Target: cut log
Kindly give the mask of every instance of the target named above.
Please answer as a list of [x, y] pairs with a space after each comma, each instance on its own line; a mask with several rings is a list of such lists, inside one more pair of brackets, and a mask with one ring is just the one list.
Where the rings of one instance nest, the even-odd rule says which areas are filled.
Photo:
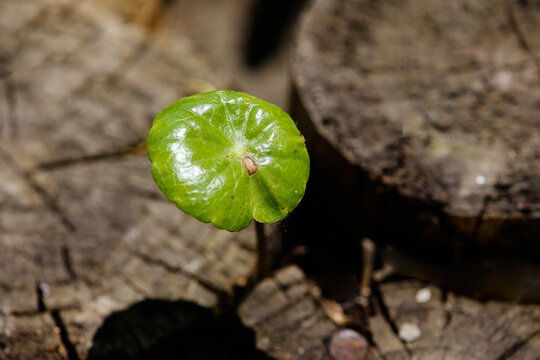
[[295, 359], [312, 360], [328, 359], [328, 353], [326, 349], [326, 343], [337, 328], [328, 318], [318, 305], [316, 300], [309, 291], [310, 286], [301, 270], [295, 266], [290, 266], [278, 271], [274, 277], [268, 278], [259, 283], [239, 307], [238, 313], [244, 324], [255, 331], [257, 347], [273, 358], [291, 360]]
[[[373, 347], [368, 353], [371, 360], [388, 359], [513, 359], [536, 360], [539, 354], [540, 316], [540, 305], [528, 305], [491, 301], [484, 303], [448, 292], [444, 292], [438, 287], [415, 280], [399, 280], [379, 284], [375, 300], [375, 313], [369, 317], [367, 326]], [[257, 347], [269, 356], [279, 359], [330, 359], [328, 348], [330, 337], [338, 331], [338, 326], [330, 321], [318, 304], [322, 301], [314, 291], [309, 291], [310, 286], [300, 269], [295, 266], [290, 266], [280, 270], [272, 277], [264, 280], [256, 286], [239, 307], [238, 313], [244, 324], [255, 331]], [[429, 295], [419, 296], [420, 290]]]
[[[414, 280], [384, 282], [379, 288], [381, 297], [375, 314], [368, 319], [369, 331], [374, 348], [370, 359], [393, 359], [397, 360], [416, 359], [516, 359], [537, 360], [540, 353], [538, 338], [540, 331], [540, 305], [520, 305], [511, 303], [491, 302], [483, 303], [449, 293], [442, 293], [440, 289], [434, 286]], [[419, 297], [419, 291], [428, 292], [429, 296]]]
[[[392, 335], [387, 331], [381, 331], [377, 323], [371, 323], [373, 338], [385, 359], [411, 358], [416, 359], [512, 359], [535, 360], [540, 354], [538, 339], [540, 332], [540, 305], [519, 305], [492, 301], [484, 303], [449, 293], [444, 295], [439, 288], [428, 286], [417, 281], [398, 281], [382, 284], [380, 288], [383, 302], [386, 308], [390, 322], [398, 331], [408, 324], [420, 328], [420, 335], [416, 340], [409, 342], [403, 341], [408, 357], [403, 357], [403, 351], [395, 346], [387, 346], [388, 339]], [[417, 300], [417, 292], [421, 289], [427, 289], [431, 294], [430, 300], [422, 303]]]
[[314, 0], [303, 16], [293, 50], [292, 67], [295, 90], [293, 113], [306, 137], [313, 159], [312, 191], [324, 222], [354, 232], [366, 231], [378, 239], [392, 239], [401, 246], [414, 246], [430, 255], [434, 244], [446, 246], [446, 253], [470, 247], [483, 252], [498, 252], [540, 262], [540, 241], [540, 47], [539, 36], [540, 8], [537, 1], [414, 1]]

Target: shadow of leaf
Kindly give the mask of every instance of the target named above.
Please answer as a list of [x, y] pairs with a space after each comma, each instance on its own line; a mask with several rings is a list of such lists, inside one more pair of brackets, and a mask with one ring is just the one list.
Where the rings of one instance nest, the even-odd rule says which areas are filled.
[[135, 304], [127, 309], [111, 314], [97, 331], [93, 339], [93, 345], [88, 354], [88, 360], [134, 360], [157, 359], [197, 360], [268, 359], [263, 353], [255, 349], [255, 337], [253, 331], [243, 326], [241, 322], [234, 312], [227, 312], [217, 317], [208, 309], [187, 301], [146, 300]]

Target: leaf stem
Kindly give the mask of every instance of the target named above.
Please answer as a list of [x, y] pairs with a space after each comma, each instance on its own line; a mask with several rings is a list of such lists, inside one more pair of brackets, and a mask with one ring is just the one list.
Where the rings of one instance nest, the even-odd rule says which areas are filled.
[[362, 260], [362, 269], [361, 280], [359, 288], [360, 296], [359, 294], [358, 300], [359, 304], [365, 308], [369, 305], [369, 299], [371, 295], [371, 289], [370, 284], [372, 276], [375, 259], [376, 246], [372, 240], [368, 238], [364, 238], [361, 242], [363, 262]]

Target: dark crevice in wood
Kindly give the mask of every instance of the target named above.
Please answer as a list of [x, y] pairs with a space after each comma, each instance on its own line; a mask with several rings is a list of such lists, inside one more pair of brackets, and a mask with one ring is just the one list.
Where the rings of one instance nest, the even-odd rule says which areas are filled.
[[360, 320], [356, 323], [352, 323], [349, 327], [354, 330], [360, 333], [367, 340], [368, 344], [376, 350], [383, 360], [386, 359], [375, 340], [372, 332], [369, 326], [369, 317], [365, 308], [360, 308], [361, 311], [359, 316], [356, 317]]
[[42, 187], [36, 182], [32, 175], [21, 167], [10, 154], [2, 149], [0, 149], [0, 154], [5, 160], [14, 173], [22, 177], [25, 181], [39, 196], [52, 213], [55, 214], [66, 230], [71, 233], [75, 232], [76, 228], [75, 226], [60, 207], [57, 201]]
[[202, 279], [191, 272], [179, 267], [172, 266], [161, 260], [153, 258], [145, 254], [136, 251], [132, 251], [132, 254], [144, 262], [150, 264], [159, 266], [172, 273], [180, 273], [185, 276], [198, 282], [201, 286], [217, 295], [220, 303], [224, 303], [224, 299], [228, 298], [227, 292], [219, 288], [219, 287], [204, 279]]
[[[142, 258], [140, 259], [150, 264], [154, 263], [154, 261], [161, 262], [156, 265], [160, 265], [170, 272], [179, 272], [194, 280], [200, 281], [193, 273], [180, 267], [171, 266], [159, 259], [154, 259], [147, 255], [132, 250], [131, 253], [137, 256], [144, 256], [148, 259], [146, 260]], [[207, 253], [209, 249], [204, 246], [200, 245], [202, 243], [197, 241], [184, 244], [188, 249], [196, 253], [203, 254]], [[219, 294], [219, 296], [224, 295], [223, 299], [220, 298], [220, 301], [228, 298], [227, 291], [219, 288], [220, 287], [207, 281], [203, 280], [202, 281], [208, 283], [207, 289]], [[170, 236], [174, 238], [180, 238], [182, 237], [177, 230], [173, 230], [164, 228], [162, 229]], [[247, 246], [243, 246], [239, 243], [236, 244], [241, 248], [246, 248], [244, 249], [251, 253], [255, 250]], [[251, 285], [255, 285], [255, 283], [251, 283], [241, 292], [248, 291]], [[204, 240], [207, 241], [218, 234], [217, 233]], [[232, 294], [234, 300], [240, 294]]]
[[[234, 286], [232, 290], [232, 294], [229, 294], [228, 291], [221, 289], [216, 285], [211, 283], [210, 281], [202, 280], [189, 271], [179, 267], [172, 267], [164, 262], [158, 265], [164, 266], [168, 271], [179, 272], [194, 280], [199, 281], [202, 285], [207, 284], [206, 288], [218, 295], [218, 302], [222, 305], [233, 306], [243, 299], [243, 298], [256, 284], [254, 273], [253, 275], [248, 277], [246, 286]], [[186, 244], [185, 244], [188, 249], [196, 253], [207, 254], [208, 249], [199, 242], [191, 242]], [[250, 253], [254, 252], [255, 249], [251, 246], [242, 242], [236, 242], [236, 246]], [[180, 236], [178, 232], [173, 230], [164, 228], [163, 230], [170, 236], [176, 238]], [[217, 233], [207, 239], [207, 240], [211, 240], [215, 236], [220, 234]], [[166, 202], [170, 202], [164, 197], [161, 199]], [[160, 261], [159, 259], [151, 259], [153, 260]], [[133, 250], [132, 253], [136, 254]]]
[[372, 284], [373, 295], [375, 300], [376, 300], [379, 310], [383, 316], [384, 318], [391, 328], [394, 334], [398, 335], [398, 329], [395, 323], [391, 317], [390, 317], [388, 308], [387, 307], [382, 296], [382, 294], [378, 285], [379, 284], [373, 283], [375, 284]]
[[78, 278], [77, 274], [74, 269], [72, 260], [70, 250], [68, 246], [64, 244], [61, 248], [61, 255], [63, 264], [66, 271], [68, 275], [71, 280], [75, 280]]
[[492, 198], [489, 194], [485, 196], [484, 196], [481, 209], [480, 210], [477, 215], [475, 220], [475, 224], [472, 233], [472, 238], [476, 240], [478, 240], [480, 228], [484, 220], [484, 216], [487, 210], [488, 206], [492, 200]]
[[10, 76], [11, 75], [13, 70], [7, 70], [1, 71], [4, 69], [0, 70], [0, 79], [2, 79]]
[[[80, 360], [80, 358], [73, 343], [71, 341], [68, 333], [67, 328], [61, 316], [59, 309], [48, 309], [44, 299], [46, 295], [45, 283], [40, 282], [36, 284], [37, 306], [37, 311], [35, 314], [40, 313], [48, 312], [52, 318], [54, 323], [59, 330], [60, 340], [67, 354], [69, 360]], [[27, 315], [35, 315], [32, 312]]]
[[[383, 360], [388, 360], [388, 359], [384, 353], [381, 350], [376, 343], [377, 342], [372, 342], [374, 343], [370, 343], [374, 350], [377, 355], [377, 357]], [[397, 350], [396, 353], [398, 353]]]
[[71, 341], [68, 333], [67, 328], [60, 314], [59, 310], [51, 310], [50, 313], [56, 326], [60, 329], [60, 338], [66, 352], [69, 360], [80, 360], [80, 358], [73, 343]]
[[83, 156], [76, 158], [72, 158], [56, 160], [39, 164], [36, 168], [37, 170], [48, 171], [64, 168], [81, 164], [91, 164], [97, 162], [109, 160], [121, 159], [127, 156], [134, 156], [141, 155], [141, 142], [138, 142], [131, 145], [129, 145], [125, 148], [120, 150], [101, 153]]
[[135, 196], [145, 199], [154, 201], [170, 203], [170, 201], [160, 193], [156, 191], [151, 191], [138, 187], [133, 186], [129, 186], [130, 192], [132, 194]]
[[7, 121], [7, 126], [8, 134], [7, 138], [11, 140], [18, 138], [18, 125], [16, 115], [16, 104], [17, 106], [16, 97], [16, 88], [13, 83], [10, 79], [6, 78], [4, 82], [5, 86], [6, 100], [8, 108]]
[[303, 284], [306, 281], [303, 279], [298, 279], [293, 282], [288, 284], [284, 284], [277, 282], [278, 289], [279, 289], [283, 292], [285, 297], [290, 300], [296, 300], [296, 298], [290, 298], [292, 297], [288, 294], [287, 290], [297, 285]]
[[129, 276], [122, 272], [117, 273], [119, 276], [126, 285], [127, 286], [136, 293], [146, 298], [148, 295], [144, 289], [143, 289], [133, 282]]
[[[370, 345], [375, 351], [379, 357], [383, 360], [384, 360], [388, 359], [374, 337], [370, 327], [370, 321], [369, 317], [365, 317], [364, 321], [365, 323], [366, 324], [362, 324], [363, 330], [362, 329], [362, 334], [363, 334]], [[375, 302], [374, 297], [373, 295], [370, 300], [371, 303]], [[386, 318], [385, 320], [386, 322], [390, 324]], [[372, 307], [375, 307], [375, 304], [372, 304]], [[399, 352], [400, 354], [403, 352]], [[394, 331], [394, 329], [391, 330]], [[406, 348], [405, 345], [404, 348]]]
[[4, 282], [0, 281], [0, 290], [7, 292], [13, 291], [12, 290], [13, 286], [9, 284]]
[[514, 10], [512, 9], [512, 5], [507, 4], [505, 8], [506, 9], [506, 13], [508, 24], [510, 28], [514, 34], [517, 40], [519, 45], [531, 58], [540, 75], [540, 59], [536, 56], [531, 47], [527, 39], [520, 26], [515, 14]]
[[506, 360], [510, 358], [514, 355], [521, 349], [525, 346], [534, 338], [539, 335], [540, 335], [540, 330], [535, 332], [529, 336], [525, 339], [517, 342], [515, 343], [506, 350], [498, 357], [497, 356], [496, 360]]
[[445, 321], [443, 327], [443, 332], [447, 329], [450, 324], [452, 320], [452, 309], [449, 308], [449, 297], [447, 291], [443, 289], [441, 289], [441, 302], [443, 306], [444, 315], [445, 317]]
[[[299, 279], [287, 284], [283, 284], [278, 281], [276, 283], [278, 288], [282, 293], [287, 300], [288, 300], [287, 305], [269, 314], [254, 325], [257, 326], [280, 313], [285, 311], [291, 307], [308, 298], [312, 296], [307, 292], [299, 297], [291, 297], [288, 291], [289, 289], [294, 287], [305, 283], [305, 279]], [[309, 314], [305, 316], [291, 324], [289, 324], [290, 328], [288, 329], [295, 329], [297, 324], [299, 324], [305, 320], [306, 320], [313, 314]], [[321, 302], [314, 299], [314, 303], [317, 308], [321, 310], [321, 313], [324, 313], [323, 308]]]
[[305, 299], [310, 298], [310, 294], [305, 294], [305, 295], [296, 299], [294, 300], [296, 301], [289, 302], [283, 306], [274, 311], [259, 319], [250, 327], [256, 328], [263, 325], [264, 324], [270, 319], [275, 316], [286, 311], [291, 308], [295, 307], [300, 302]]
[[380, 312], [384, 319], [390, 327], [392, 331], [401, 342], [405, 351], [407, 355], [408, 359], [410, 359], [412, 355], [411, 351], [407, 345], [408, 344], [399, 337], [399, 331], [395, 322], [392, 318], [390, 314], [389, 310], [385, 302], [381, 291], [378, 283], [372, 283], [373, 296], [378, 306]]
[[[33, 308], [31, 309], [21, 309], [10, 311], [8, 312], [9, 316], [18, 317], [25, 317], [38, 315], [42, 311], [35, 311], [37, 310]], [[7, 314], [3, 312], [0, 312], [0, 314], [5, 315]]]
[[278, 331], [286, 331], [291, 334], [296, 333], [294, 332], [301, 328], [303, 327], [302, 323], [310, 322], [307, 320], [314, 319], [321, 319], [326, 316], [324, 314], [316, 313], [309, 313], [297, 319], [293, 322], [286, 325], [286, 328], [276, 328], [273, 330]]
[[40, 282], [36, 284], [37, 306], [37, 311], [40, 313], [45, 312], [47, 309], [46, 305], [44, 301], [45, 293], [44, 284]]
[[76, 303], [66, 304], [61, 306], [57, 306], [53, 308], [49, 308], [45, 301], [45, 297], [49, 296], [48, 291], [48, 284], [44, 282], [39, 282], [36, 284], [37, 310], [31, 310], [15, 311], [10, 313], [10, 315], [15, 316], [27, 316], [54, 310], [56, 311], [75, 310], [80, 309], [80, 304]]

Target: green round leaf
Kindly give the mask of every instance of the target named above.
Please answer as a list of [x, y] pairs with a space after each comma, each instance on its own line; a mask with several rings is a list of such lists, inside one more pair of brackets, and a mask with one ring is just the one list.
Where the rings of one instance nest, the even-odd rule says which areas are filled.
[[244, 93], [229, 91], [214, 91], [184, 98], [164, 108], [155, 118], [148, 137], [148, 151], [152, 166], [152, 174], [161, 191], [183, 211], [204, 222], [212, 222], [216, 227], [232, 231], [239, 231], [248, 226], [253, 218], [260, 222], [274, 222], [282, 219], [297, 206], [304, 194], [309, 172], [309, 157], [302, 137], [289, 115], [276, 106]]

